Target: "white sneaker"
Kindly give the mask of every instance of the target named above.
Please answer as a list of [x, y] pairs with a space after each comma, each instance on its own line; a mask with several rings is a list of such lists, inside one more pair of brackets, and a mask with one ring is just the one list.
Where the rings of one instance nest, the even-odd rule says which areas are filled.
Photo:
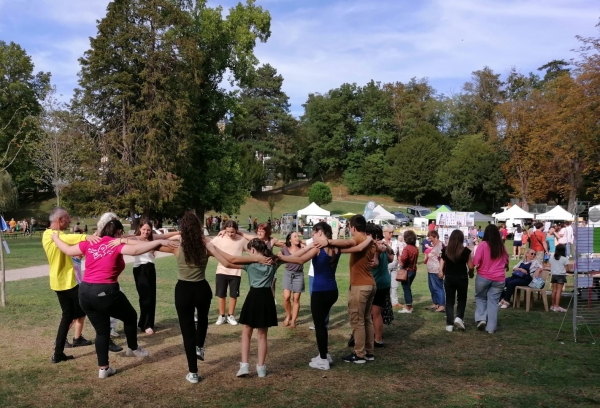
[[135, 350], [130, 350], [132, 349], [128, 348], [127, 347], [126, 356], [132, 357], [133, 356], [138, 357], [140, 358], [149, 356], [149, 355], [148, 351], [138, 346], [139, 347]]
[[317, 360], [313, 359], [309, 364], [310, 367], [322, 370], [329, 370], [330, 368], [330, 364], [328, 360], [329, 359], [323, 359], [319, 357]]
[[205, 350], [204, 347], [200, 347], [196, 346], [196, 351], [197, 359], [204, 361], [205, 354]]
[[197, 323], [198, 322], [198, 318], [197, 315], [194, 315], [194, 322]]
[[552, 307], [551, 305], [550, 310], [554, 312], [558, 312], [557, 307], [556, 309], [553, 305]]
[[238, 324], [238, 323], [233, 315], [228, 315], [226, 319], [229, 324], [233, 326], [239, 325]]
[[120, 337], [120, 334], [113, 328], [111, 328], [110, 335], [110, 337]]
[[249, 363], [240, 363], [240, 367], [239, 370], [236, 375], [238, 376], [236, 377], [244, 377], [248, 375], [249, 375]]
[[199, 382], [199, 378], [197, 373], [188, 373], [186, 376], [186, 380], [191, 383], [193, 384], [197, 384]]
[[[332, 356], [328, 353], [327, 354], [327, 360], [329, 364], [332, 364], [333, 362]], [[320, 355], [316, 355], [318, 356], [312, 358], [311, 361], [316, 361], [320, 359]]]
[[447, 325], [446, 327], [446, 331], [449, 332], [453, 332], [454, 326], [452, 325]]
[[413, 310], [411, 309], [403, 308], [399, 310], [398, 313], [402, 314], [406, 314], [409, 313], [407, 314], [413, 313]]
[[454, 326], [462, 330], [466, 330], [465, 329], [464, 323], [462, 319], [458, 317], [456, 317], [454, 321]]
[[267, 374], [267, 372], [266, 365], [260, 366], [257, 365], [256, 368], [257, 374], [259, 378], [262, 378], [266, 376]]
[[309, 326], [309, 330], [315, 330], [315, 327], [313, 326]]
[[115, 374], [117, 370], [111, 367], [107, 367], [106, 369], [99, 369], [99, 378], [102, 379], [107, 378]]
[[487, 322], [485, 321], [479, 321], [477, 324], [477, 329], [480, 330], [484, 330], [486, 326]]
[[226, 319], [224, 315], [219, 315], [219, 316], [215, 324], [218, 325], [223, 325], [221, 324], [225, 323]]

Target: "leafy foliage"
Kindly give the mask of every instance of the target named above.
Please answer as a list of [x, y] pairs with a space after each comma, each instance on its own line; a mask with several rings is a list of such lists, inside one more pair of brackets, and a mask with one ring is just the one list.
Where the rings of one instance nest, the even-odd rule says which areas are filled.
[[332, 194], [331, 190], [327, 184], [320, 182], [315, 182], [311, 187], [308, 192], [308, 199], [309, 203], [315, 202], [319, 206], [331, 203], [332, 199]]

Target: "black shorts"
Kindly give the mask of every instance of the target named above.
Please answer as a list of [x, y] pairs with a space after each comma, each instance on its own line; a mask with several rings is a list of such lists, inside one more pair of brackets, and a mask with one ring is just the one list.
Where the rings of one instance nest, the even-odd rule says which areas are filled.
[[222, 274], [216, 274], [216, 288], [215, 293], [218, 298], [227, 298], [227, 288], [229, 285], [229, 298], [239, 298], [239, 291], [240, 287], [241, 277], [237, 276]]
[[373, 305], [378, 306], [382, 308], [384, 307], [386, 302], [386, 296], [387, 298], [390, 294], [390, 288], [388, 287], [389, 288], [377, 289], [375, 295], [375, 296], [373, 300]]
[[551, 279], [551, 283], [564, 284], [568, 283], [567, 282], [567, 279], [565, 275], [552, 275]]
[[73, 288], [68, 290], [60, 291], [54, 291], [57, 295], [62, 311], [65, 312], [65, 311], [70, 312], [74, 319], [86, 316], [80, 305], [79, 298], [79, 285], [77, 285]]

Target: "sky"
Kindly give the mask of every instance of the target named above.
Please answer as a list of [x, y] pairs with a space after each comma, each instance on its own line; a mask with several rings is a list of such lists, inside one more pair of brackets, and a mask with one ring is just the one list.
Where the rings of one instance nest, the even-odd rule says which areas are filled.
[[[512, 67], [526, 74], [554, 59], [571, 59], [577, 55], [571, 51], [579, 46], [575, 35], [600, 37], [600, 30], [595, 26], [600, 20], [600, 2], [591, 0], [268, 0], [257, 0], [257, 4], [270, 11], [272, 34], [268, 42], [257, 46], [256, 53], [261, 63], [270, 63], [284, 78], [283, 89], [290, 98], [291, 110], [295, 116], [301, 116], [308, 93], [324, 93], [345, 83], [365, 84], [372, 79], [383, 82], [406, 82], [413, 78], [427, 78], [438, 93], [449, 95], [459, 93], [473, 71], [488, 66], [505, 77]], [[78, 60], [89, 47], [89, 37], [96, 36], [96, 20], [104, 18], [108, 0], [0, 0], [0, 41], [19, 43], [32, 58], [37, 70], [51, 72], [53, 83], [62, 99], [68, 101], [77, 85]], [[222, 5], [226, 10], [238, 1], [209, 2], [210, 6]]]

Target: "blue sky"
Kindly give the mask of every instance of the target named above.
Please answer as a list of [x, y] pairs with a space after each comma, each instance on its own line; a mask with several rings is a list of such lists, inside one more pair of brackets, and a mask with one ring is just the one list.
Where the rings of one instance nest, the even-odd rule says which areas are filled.
[[[272, 35], [268, 42], [258, 46], [256, 52], [262, 63], [270, 63], [285, 77], [284, 89], [290, 97], [293, 115], [299, 116], [308, 93], [323, 93], [346, 82], [364, 84], [372, 79], [384, 82], [407, 81], [414, 77], [427, 77], [440, 94], [459, 93], [463, 83], [469, 79], [472, 71], [488, 66], [504, 76], [513, 66], [525, 74], [553, 59], [570, 59], [576, 55], [570, 51], [578, 46], [575, 35], [600, 37], [600, 31], [595, 26], [600, 16], [600, 3], [592, 0], [427, 0], [258, 0], [257, 4], [269, 10], [272, 16]], [[89, 46], [88, 37], [96, 35], [96, 21], [104, 16], [108, 0], [0, 0], [0, 40], [19, 43], [32, 57], [37, 70], [51, 71], [53, 83], [67, 101], [77, 85], [78, 59]], [[211, 5], [222, 4], [226, 9], [238, 2], [227, 0]]]

